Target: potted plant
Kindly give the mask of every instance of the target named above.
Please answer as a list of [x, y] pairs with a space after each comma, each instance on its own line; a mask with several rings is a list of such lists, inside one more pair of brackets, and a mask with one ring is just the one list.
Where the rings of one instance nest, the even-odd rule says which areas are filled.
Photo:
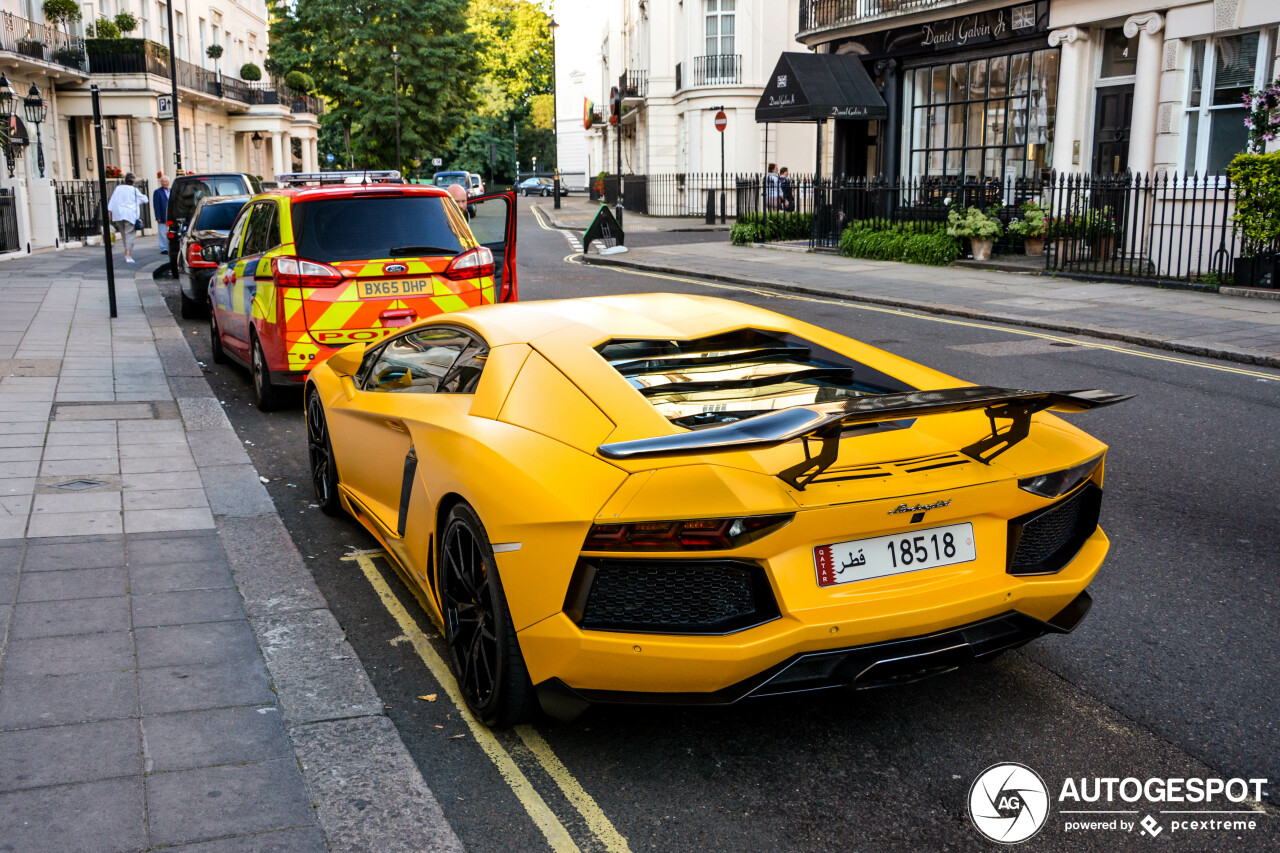
[[25, 38], [17, 40], [17, 51], [22, 54], [34, 58], [43, 59], [45, 45], [43, 41], [33, 38]]
[[1048, 219], [1046, 210], [1035, 202], [1028, 201], [1021, 206], [1022, 216], [1010, 222], [1008, 228], [1011, 233], [1023, 239], [1025, 252], [1029, 256], [1041, 256], [1044, 252], [1044, 245], [1048, 227]]
[[1116, 235], [1119, 230], [1119, 225], [1110, 207], [1102, 206], [1090, 210], [1087, 215], [1085, 228], [1089, 241], [1093, 260], [1102, 260], [1111, 258], [1115, 251]]
[[1277, 287], [1275, 272], [1276, 262], [1280, 254], [1280, 151], [1267, 154], [1245, 153], [1237, 155], [1228, 167], [1228, 177], [1234, 185], [1235, 206], [1233, 221], [1242, 238], [1242, 255], [1234, 260], [1236, 287]]
[[70, 45], [56, 49], [53, 54], [53, 60], [70, 68], [80, 68], [85, 59], [85, 52], [81, 48]]
[[1069, 212], [1062, 216], [1049, 218], [1047, 222], [1046, 237], [1053, 243], [1053, 253], [1057, 262], [1072, 261], [1080, 258], [1080, 239], [1084, 234], [1085, 214], [1081, 212]]
[[[54, 59], [65, 64], [70, 64], [59, 56], [63, 51], [72, 47], [69, 35], [69, 28], [71, 24], [82, 20], [82, 14], [77, 0], [45, 0], [41, 8], [47, 22], [56, 28], [61, 28], [64, 42], [64, 48], [54, 53]], [[79, 59], [75, 62], [76, 66], [84, 58], [81, 50]]]
[[136, 17], [127, 12], [121, 12], [114, 17], [113, 21], [120, 37], [126, 37], [138, 28], [138, 21]]
[[260, 81], [262, 77], [262, 73], [260, 67], [254, 63], [250, 62], [241, 66], [240, 71], [240, 78], [245, 81], [252, 82]]
[[968, 238], [971, 244], [973, 259], [981, 261], [990, 259], [994, 241], [1002, 234], [1003, 229], [999, 220], [993, 216], [989, 216], [976, 207], [970, 207], [962, 214], [959, 208], [952, 208], [948, 215], [947, 234], [953, 237]]

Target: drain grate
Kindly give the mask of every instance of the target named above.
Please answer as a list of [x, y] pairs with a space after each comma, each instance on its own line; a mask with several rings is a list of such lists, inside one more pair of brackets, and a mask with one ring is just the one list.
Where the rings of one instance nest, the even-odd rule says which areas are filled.
[[81, 478], [54, 485], [54, 488], [62, 489], [72, 491], [82, 491], [102, 486], [108, 483], [101, 481]]

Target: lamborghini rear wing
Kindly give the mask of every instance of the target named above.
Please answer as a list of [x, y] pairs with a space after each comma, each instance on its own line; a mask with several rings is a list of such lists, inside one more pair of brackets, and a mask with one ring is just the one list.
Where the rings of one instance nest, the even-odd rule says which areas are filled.
[[[797, 439], [805, 439], [805, 461], [777, 475], [797, 489], [801, 489], [836, 461], [841, 430], [850, 426], [983, 409], [992, 423], [990, 434], [960, 451], [984, 465], [1028, 435], [1031, 416], [1040, 411], [1078, 412], [1122, 402], [1131, 396], [1092, 390], [1056, 392], [1037, 392], [985, 386], [966, 387], [857, 397], [842, 401], [789, 408], [751, 417], [735, 423], [665, 436], [604, 444], [597, 449], [602, 457], [622, 460], [661, 456], [773, 447]], [[809, 438], [822, 440], [818, 455], [809, 454]], [[1012, 422], [1002, 433], [995, 420], [1007, 419]]]

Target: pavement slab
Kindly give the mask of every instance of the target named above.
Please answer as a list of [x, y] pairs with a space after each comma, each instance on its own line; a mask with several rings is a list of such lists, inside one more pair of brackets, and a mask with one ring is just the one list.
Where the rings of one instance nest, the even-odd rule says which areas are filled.
[[[149, 273], [158, 261], [137, 269], [117, 268], [118, 319], [108, 319], [100, 249], [75, 249], [6, 262], [0, 269], [0, 296], [12, 309], [0, 318], [0, 851], [139, 850], [262, 851], [392, 850], [429, 828], [442, 839], [457, 841], [283, 526], [265, 488]], [[337, 718], [353, 719], [352, 738], [367, 757], [357, 779], [362, 798], [406, 805], [352, 830], [360, 811], [320, 762], [303, 771], [295, 750], [302, 727]], [[314, 733], [307, 738], [308, 755], [338, 757], [339, 749]], [[329, 832], [350, 832], [358, 848]], [[345, 755], [356, 773], [359, 750]]]

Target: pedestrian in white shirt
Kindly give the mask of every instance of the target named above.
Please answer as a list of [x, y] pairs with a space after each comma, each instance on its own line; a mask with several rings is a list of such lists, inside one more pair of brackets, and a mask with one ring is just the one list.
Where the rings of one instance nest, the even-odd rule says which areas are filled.
[[134, 186], [136, 178], [133, 172], [125, 174], [124, 182], [115, 188], [108, 203], [108, 212], [117, 229], [123, 237], [125, 258], [126, 263], [136, 263], [132, 257], [136, 231], [141, 228], [141, 206], [148, 203], [147, 196]]

